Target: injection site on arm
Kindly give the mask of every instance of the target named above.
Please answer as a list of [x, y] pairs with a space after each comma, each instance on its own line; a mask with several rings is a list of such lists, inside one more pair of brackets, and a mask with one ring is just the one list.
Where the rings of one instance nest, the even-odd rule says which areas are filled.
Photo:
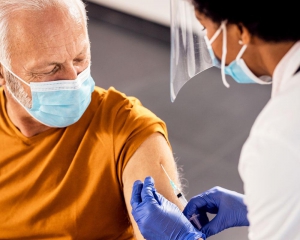
[[[147, 176], [152, 176], [155, 181], [156, 188], [158, 192], [162, 194], [167, 200], [175, 204], [182, 211], [183, 209], [179, 199], [175, 196], [172, 189], [169, 184], [169, 182], [166, 177], [162, 176], [163, 172], [160, 165], [162, 163], [165, 167], [176, 184], [178, 187], [180, 184], [178, 178], [178, 174], [177, 169], [170, 146], [166, 140], [165, 136], [160, 133], [154, 133], [145, 140], [136, 151], [128, 162], [124, 170], [122, 178], [123, 178], [125, 200], [126, 200], [128, 210], [131, 218], [131, 209], [130, 200], [132, 191], [132, 187], [133, 183], [137, 180], [143, 181]], [[138, 226], [137, 226], [135, 221], [132, 217], [131, 220], [137, 239], [143, 239], [139, 232]]]

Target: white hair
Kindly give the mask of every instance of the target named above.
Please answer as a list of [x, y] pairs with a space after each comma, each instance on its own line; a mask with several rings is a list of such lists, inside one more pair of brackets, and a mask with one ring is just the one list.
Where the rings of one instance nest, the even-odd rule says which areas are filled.
[[68, 3], [72, 3], [77, 4], [82, 12], [84, 19], [87, 24], [87, 17], [84, 3], [80, 0], [0, 0], [0, 62], [10, 68], [10, 58], [8, 48], [8, 37], [7, 39], [8, 31], [8, 23], [10, 16], [12, 16], [17, 12], [23, 10], [36, 11], [40, 11], [52, 6], [56, 6], [60, 7]]

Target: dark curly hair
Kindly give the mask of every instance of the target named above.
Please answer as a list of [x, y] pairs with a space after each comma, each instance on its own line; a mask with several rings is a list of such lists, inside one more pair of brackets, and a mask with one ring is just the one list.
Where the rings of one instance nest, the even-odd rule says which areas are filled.
[[296, 0], [274, 1], [254, 0], [242, 1], [230, 0], [193, 0], [193, 4], [198, 11], [208, 17], [213, 21], [220, 24], [223, 20], [227, 20], [229, 22], [227, 23], [242, 24], [248, 29], [250, 33], [266, 41], [273, 42], [292, 41], [296, 41], [300, 40], [300, 15], [299, 2]]

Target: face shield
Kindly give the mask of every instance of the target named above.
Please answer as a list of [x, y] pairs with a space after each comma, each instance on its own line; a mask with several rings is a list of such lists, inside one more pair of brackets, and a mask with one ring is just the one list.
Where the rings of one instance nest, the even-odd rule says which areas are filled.
[[171, 100], [173, 103], [179, 91], [183, 86], [187, 82], [197, 74], [213, 66], [212, 62], [204, 37], [206, 34], [203, 27], [197, 19], [195, 15], [195, 10], [191, 0], [171, 0], [171, 53], [170, 80]]

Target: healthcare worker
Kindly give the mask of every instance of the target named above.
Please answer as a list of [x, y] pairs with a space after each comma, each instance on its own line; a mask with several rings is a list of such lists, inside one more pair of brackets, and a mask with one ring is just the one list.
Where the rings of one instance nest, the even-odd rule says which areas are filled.
[[[240, 83], [272, 84], [271, 98], [256, 120], [248, 138], [242, 149], [238, 170], [244, 183], [244, 195], [218, 187], [213, 188], [192, 198], [185, 208], [183, 213], [173, 204], [167, 200], [155, 190], [153, 178], [147, 177], [144, 182], [136, 181], [133, 187], [131, 202], [133, 215], [142, 233], [146, 239], [204, 239], [218, 233], [227, 228], [238, 226], [249, 226], [249, 239], [262, 240], [268, 239], [277, 240], [281, 239], [296, 240], [300, 239], [300, 99], [300, 15], [298, 3], [293, 0], [265, 2], [254, 0], [245, 2], [232, 0], [194, 0], [195, 14], [199, 22], [205, 29], [205, 39], [212, 64], [220, 68], [223, 82], [228, 88], [227, 74]], [[171, 68], [171, 72], [175, 72], [174, 78], [180, 73], [183, 78], [191, 72], [197, 73], [203, 70], [197, 69], [197, 65], [191, 61], [184, 65], [179, 58], [175, 59], [183, 71], [178, 71]], [[193, 214], [197, 214], [202, 227], [199, 231], [188, 220]], [[178, 53], [182, 48], [189, 39], [188, 37], [174, 45]], [[182, 84], [177, 85], [172, 82], [173, 94], [175, 97], [179, 89], [188, 80], [184, 79]], [[206, 212], [217, 214], [210, 222], [207, 217]], [[180, 0], [172, 0], [172, 4], [179, 4]], [[172, 34], [172, 38], [178, 38], [178, 34]], [[172, 24], [176, 23], [176, 19], [172, 18]], [[184, 50], [189, 51], [187, 47], [181, 52], [184, 56]], [[182, 33], [186, 30], [181, 28]]]

